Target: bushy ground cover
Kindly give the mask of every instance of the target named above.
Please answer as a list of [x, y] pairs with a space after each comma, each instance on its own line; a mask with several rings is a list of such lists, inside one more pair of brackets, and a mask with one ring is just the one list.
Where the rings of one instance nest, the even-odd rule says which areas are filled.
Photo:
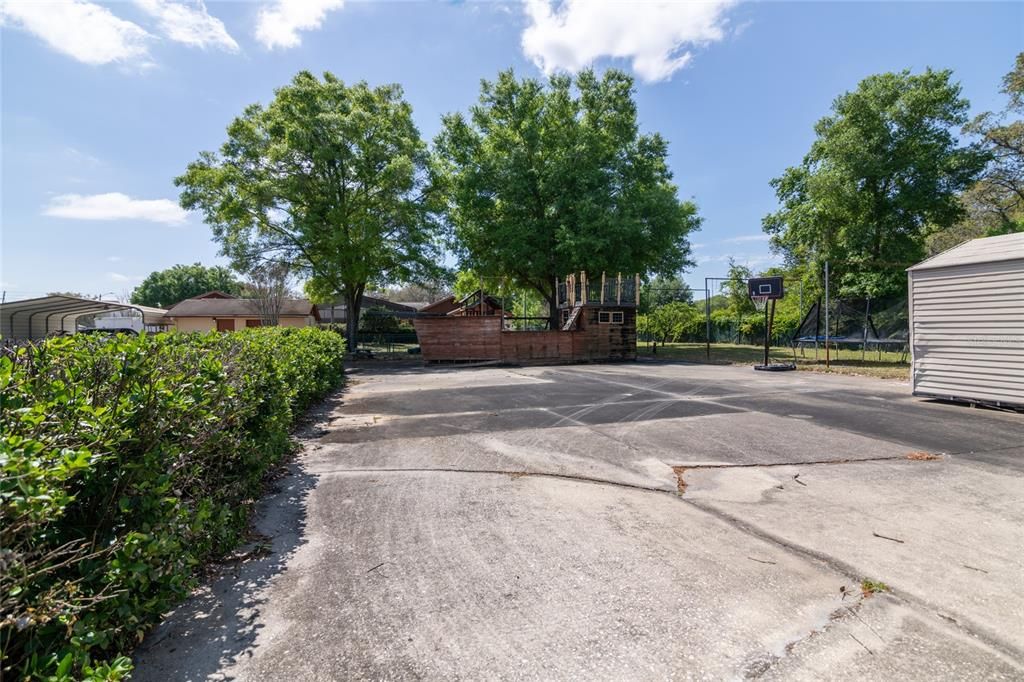
[[297, 415], [341, 382], [344, 341], [338, 333], [316, 329], [260, 328], [225, 334], [166, 334], [116, 337], [72, 336], [19, 347], [0, 354], [0, 655], [3, 679], [122, 679], [132, 669], [128, 653], [160, 616], [189, 593], [201, 566], [231, 550], [243, 536], [265, 477], [291, 448], [289, 431]]

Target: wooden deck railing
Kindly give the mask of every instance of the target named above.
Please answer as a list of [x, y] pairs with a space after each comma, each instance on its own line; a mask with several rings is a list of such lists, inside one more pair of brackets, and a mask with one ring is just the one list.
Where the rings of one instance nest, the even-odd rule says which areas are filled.
[[590, 278], [582, 271], [567, 276], [558, 282], [558, 304], [560, 308], [584, 306], [631, 307], [639, 306], [640, 279], [638, 274], [629, 275], [601, 273], [600, 277]]

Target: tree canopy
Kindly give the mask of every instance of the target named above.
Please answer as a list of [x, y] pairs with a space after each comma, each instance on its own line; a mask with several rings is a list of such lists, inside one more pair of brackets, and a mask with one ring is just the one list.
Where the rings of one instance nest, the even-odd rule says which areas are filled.
[[303, 70], [288, 85], [277, 90], [270, 105], [252, 104], [228, 126], [226, 141], [218, 153], [203, 152], [175, 182], [182, 187], [181, 206], [202, 211], [223, 251], [240, 270], [247, 271], [260, 262], [282, 263], [307, 280], [307, 293], [316, 300], [344, 299], [349, 309], [349, 348], [354, 348], [362, 295], [367, 286], [426, 278], [438, 269], [440, 247], [426, 198], [428, 153], [398, 84], [372, 87], [363, 82], [348, 86], [329, 72], [320, 79]]
[[815, 125], [817, 137], [802, 162], [771, 182], [783, 207], [763, 220], [764, 230], [773, 236], [771, 244], [793, 263], [806, 263], [817, 267], [830, 260], [840, 295], [873, 296], [888, 294], [905, 286], [904, 268], [923, 258], [925, 237], [930, 229], [946, 229], [964, 216], [959, 194], [970, 186], [984, 167], [989, 154], [975, 145], [961, 146], [953, 131], [967, 122], [968, 103], [948, 71], [927, 70], [915, 76], [908, 71], [879, 74], [864, 79], [855, 90], [836, 98], [831, 113]]
[[750, 298], [747, 280], [754, 276], [753, 270], [746, 266], [738, 263], [730, 257], [728, 264], [727, 279], [721, 283], [721, 289], [727, 304], [726, 309], [731, 317], [737, 320], [737, 324], [742, 324], [743, 318], [756, 312], [754, 305]]
[[640, 311], [645, 313], [651, 310], [673, 302], [691, 303], [693, 299], [693, 293], [689, 286], [683, 282], [681, 278], [676, 275], [659, 275], [641, 286], [641, 304]]
[[704, 321], [703, 314], [697, 307], [690, 303], [679, 301], [672, 301], [653, 309], [650, 313], [642, 314], [638, 317], [638, 331], [643, 334], [651, 334], [656, 344], [660, 341], [662, 347], [668, 342], [676, 342], [682, 335], [691, 335], [700, 331]]
[[467, 115], [456, 113], [445, 116], [441, 133], [436, 138], [434, 177], [446, 200], [446, 213], [463, 266], [487, 276], [508, 276], [516, 287], [531, 288], [547, 301], [551, 317], [557, 319], [554, 280], [570, 272], [675, 273], [689, 264], [690, 247], [686, 236], [701, 224], [694, 203], [679, 200], [666, 160], [668, 143], [658, 134], [640, 134], [632, 78], [614, 69], [599, 77], [591, 70], [582, 71], [574, 80], [568, 76], [553, 76], [546, 84], [533, 79], [518, 80], [511, 70], [502, 72], [495, 81], [483, 81], [479, 101]]
[[164, 270], [151, 272], [131, 294], [131, 303], [152, 307], [167, 308], [183, 300], [214, 290], [234, 295], [241, 293], [242, 286], [234, 272], [223, 266], [206, 267], [198, 263], [189, 265], [179, 264]]
[[966, 212], [964, 219], [952, 229], [935, 233], [930, 242], [931, 251], [944, 250], [968, 239], [1024, 231], [1024, 53], [1019, 53], [1016, 59], [1014, 67], [1003, 79], [1001, 91], [1009, 100], [1001, 113], [987, 112], [978, 116], [965, 127], [965, 132], [979, 137], [983, 148], [990, 153], [991, 158], [980, 179], [963, 194], [962, 198]]

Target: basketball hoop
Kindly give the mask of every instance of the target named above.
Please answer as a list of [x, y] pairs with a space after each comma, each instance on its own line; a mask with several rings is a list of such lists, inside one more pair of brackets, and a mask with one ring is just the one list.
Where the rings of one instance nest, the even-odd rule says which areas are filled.
[[[784, 294], [783, 278], [776, 276], [771, 277], [751, 278], [747, 281], [748, 289], [748, 294], [756, 310], [764, 313], [764, 360], [762, 365], [755, 365], [754, 369], [762, 371], [779, 371], [796, 369], [795, 364], [774, 364], [770, 362], [770, 344], [772, 325], [774, 318], [776, 300], [783, 298]], [[769, 299], [772, 303], [769, 311], [768, 303]]]

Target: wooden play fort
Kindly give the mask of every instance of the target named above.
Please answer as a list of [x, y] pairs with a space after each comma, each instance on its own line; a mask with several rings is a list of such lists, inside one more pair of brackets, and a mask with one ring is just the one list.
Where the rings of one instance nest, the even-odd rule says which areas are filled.
[[512, 364], [556, 364], [636, 360], [636, 311], [639, 300], [639, 277], [605, 276], [591, 280], [582, 272], [568, 277], [557, 283], [557, 302], [560, 313], [560, 329], [521, 332], [509, 328], [510, 318], [503, 315], [458, 316], [421, 314], [414, 321], [423, 359], [426, 363], [493, 362]]

